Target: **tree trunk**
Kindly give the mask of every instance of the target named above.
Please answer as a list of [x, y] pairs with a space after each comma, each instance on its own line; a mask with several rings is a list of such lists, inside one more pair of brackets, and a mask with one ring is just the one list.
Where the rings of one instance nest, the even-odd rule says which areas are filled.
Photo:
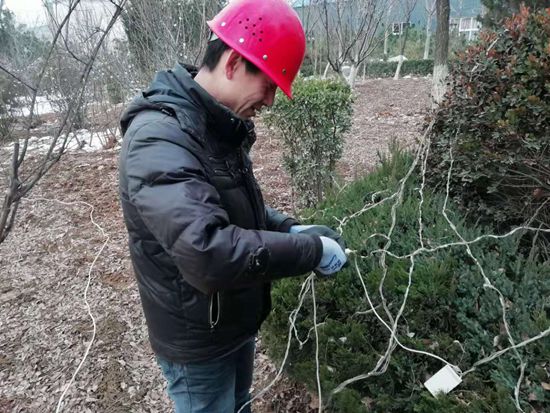
[[313, 72], [313, 76], [317, 76], [318, 60], [318, 55], [315, 49], [314, 50], [314, 63]]
[[449, 0], [437, 0], [436, 3], [437, 23], [435, 41], [434, 69], [433, 73], [432, 96], [434, 106], [440, 103], [446, 91], [446, 79], [448, 72], [447, 62], [448, 56], [449, 32], [449, 21], [450, 9]]
[[391, 2], [389, 6], [388, 11], [386, 17], [386, 22], [384, 34], [383, 58], [383, 60], [386, 62], [388, 58], [388, 39], [390, 35], [390, 29], [389, 25], [390, 25], [393, 2]]
[[348, 83], [351, 89], [353, 89], [355, 85], [356, 81], [357, 74], [359, 69], [356, 63], [355, 62], [351, 64], [350, 70], [350, 74], [348, 79]]
[[426, 37], [425, 41], [423, 59], [426, 60], [429, 58], [429, 54], [431, 35], [431, 23], [432, 17], [431, 13], [428, 17], [428, 19], [426, 29]]
[[388, 59], [388, 42], [389, 32], [387, 28], [387, 26], [385, 32], [384, 36], [383, 55], [383, 60], [386, 62]]
[[328, 61], [323, 74], [323, 79], [326, 79], [327, 77], [330, 66], [330, 64]]
[[402, 38], [400, 50], [399, 60], [396, 71], [394, 76], [394, 80], [398, 80], [399, 79], [402, 66], [403, 62], [403, 58], [406, 44], [408, 36], [408, 30], [409, 32], [408, 23], [405, 27], [405, 32], [403, 37]]

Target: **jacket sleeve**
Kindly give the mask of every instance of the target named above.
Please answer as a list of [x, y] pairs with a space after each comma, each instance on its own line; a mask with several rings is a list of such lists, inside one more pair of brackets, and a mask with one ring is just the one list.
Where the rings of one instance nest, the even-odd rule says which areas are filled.
[[194, 287], [206, 294], [222, 290], [240, 287], [287, 276], [299, 275], [310, 271], [316, 267], [322, 256], [322, 244], [319, 237], [300, 234], [287, 234], [269, 231], [247, 230], [230, 224], [226, 211], [221, 207], [219, 194], [208, 181], [202, 166], [189, 150], [175, 141], [152, 136], [160, 128], [146, 127], [129, 144], [125, 162], [125, 172], [127, 176], [129, 197], [148, 229], [174, 261], [185, 280]]
[[291, 226], [300, 224], [297, 220], [284, 214], [279, 212], [271, 207], [266, 206], [266, 221], [268, 230], [272, 231], [276, 231], [285, 233], [289, 232]]

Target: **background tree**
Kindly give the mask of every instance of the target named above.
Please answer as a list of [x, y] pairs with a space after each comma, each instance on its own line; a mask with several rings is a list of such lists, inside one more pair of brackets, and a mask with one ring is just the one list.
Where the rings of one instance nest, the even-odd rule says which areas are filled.
[[432, 32], [431, 28], [432, 20], [436, 10], [436, 0], [425, 0], [425, 5], [424, 3], [427, 18], [426, 27], [426, 35], [424, 49], [423, 59], [425, 60], [429, 58], [429, 54], [431, 39], [431, 32]]
[[[79, 112], [83, 104], [94, 65], [115, 24], [120, 16], [127, 0], [122, 0], [118, 3], [111, 1], [104, 3], [108, 17], [100, 26], [93, 28], [93, 32], [85, 35], [86, 41], [83, 45], [82, 38], [72, 43], [73, 35], [83, 28], [75, 17], [75, 11], [80, 7], [80, 0], [73, 0], [60, 5], [61, 15], [52, 14], [60, 19], [54, 19], [52, 27], [52, 40], [49, 47], [38, 60], [39, 66], [36, 72], [25, 70], [19, 71], [8, 68], [8, 65], [0, 64], [3, 72], [23, 85], [30, 93], [29, 113], [23, 121], [26, 127], [24, 139], [14, 143], [6, 179], [1, 182], [5, 186], [3, 202], [0, 211], [0, 243], [4, 241], [13, 227], [18, 208], [22, 198], [26, 196], [42, 178], [62, 157], [70, 140], [74, 138], [73, 132], [79, 124]], [[34, 158], [31, 166], [28, 156], [29, 143], [31, 136], [31, 128], [36, 117], [36, 105], [38, 96], [43, 95], [47, 90], [51, 75], [59, 63], [59, 54], [62, 50], [76, 62], [77, 71], [61, 77], [61, 82], [67, 80], [67, 76], [74, 77], [73, 89], [70, 94], [68, 104], [58, 115], [55, 130], [46, 153]], [[15, 31], [11, 27], [7, 32], [12, 38]], [[80, 45], [77, 50], [75, 44]]]
[[131, 0], [128, 5], [122, 18], [132, 57], [143, 78], [144, 82], [150, 79], [154, 72], [160, 68], [171, 67], [178, 61], [197, 65], [203, 53], [209, 34], [209, 30], [206, 21], [214, 16], [222, 7], [224, 3], [222, 0], [169, 0], [160, 2], [156, 0]]
[[16, 24], [15, 17], [11, 11], [2, 8], [0, 3], [0, 142], [5, 142], [12, 139], [12, 132], [22, 104], [22, 98], [27, 95], [30, 91], [24, 78], [29, 78], [34, 69], [39, 63], [41, 58], [49, 43], [39, 38], [23, 25]]
[[448, 74], [448, 65], [447, 65], [449, 41], [449, 25], [450, 7], [449, 0], [436, 0], [436, 6], [437, 22], [435, 43], [434, 64], [433, 78], [432, 97], [435, 104], [441, 103], [446, 87], [445, 80]]
[[388, 60], [388, 48], [389, 38], [392, 33], [391, 32], [392, 27], [391, 23], [392, 9], [394, 4], [393, 2], [389, 4], [389, 5], [385, 20], [384, 36], [383, 49], [383, 60], [386, 61]]
[[[550, 39], [550, 11], [532, 12], [523, 7], [519, 14], [507, 19], [498, 30], [486, 30], [481, 33], [478, 41], [459, 54], [450, 71], [449, 89], [434, 116], [434, 127], [431, 136], [429, 179], [432, 185], [440, 183], [450, 164], [449, 150], [453, 150], [454, 166], [458, 172], [453, 177], [452, 194], [457, 204], [475, 221], [496, 226], [502, 232], [526, 223], [535, 227], [550, 228], [550, 102], [548, 95], [550, 88], [550, 62], [548, 58]], [[536, 245], [544, 259], [550, 260], [550, 234], [526, 234], [528, 248]]]
[[400, 40], [399, 59], [397, 67], [394, 76], [394, 80], [399, 79], [401, 70], [403, 63], [403, 59], [407, 40], [409, 31], [410, 21], [411, 15], [417, 3], [417, 0], [401, 0], [400, 3], [402, 15], [402, 20], [400, 30]]
[[318, 0], [320, 5], [321, 21], [328, 65], [337, 73], [341, 75], [343, 64], [350, 62], [350, 74], [348, 78], [348, 82], [353, 88], [359, 66], [373, 53], [380, 41], [378, 34], [381, 23], [388, 10], [389, 4], [394, 0], [338, 0], [332, 1]]
[[500, 26], [503, 19], [519, 12], [522, 4], [530, 8], [531, 11], [540, 10], [550, 6], [549, 0], [481, 0], [481, 2], [485, 8], [486, 12], [480, 19], [483, 25], [496, 28]]

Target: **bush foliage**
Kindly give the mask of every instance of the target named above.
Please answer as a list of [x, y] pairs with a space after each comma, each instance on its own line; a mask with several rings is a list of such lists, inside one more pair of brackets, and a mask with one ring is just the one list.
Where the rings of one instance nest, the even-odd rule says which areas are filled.
[[26, 92], [23, 86], [18, 82], [4, 73], [0, 73], [0, 144], [10, 141], [12, 138], [12, 130], [16, 122], [16, 117], [14, 110], [21, 103], [16, 99]]
[[[401, 76], [411, 75], [422, 76], [432, 75], [433, 71], [433, 60], [407, 60], [403, 62], [401, 70]], [[395, 73], [398, 63], [399, 62], [371, 62], [367, 63], [366, 74], [367, 77], [375, 78], [382, 77], [392, 77]]]
[[527, 6], [532, 10], [536, 10], [543, 9], [549, 6], [548, 0], [522, 0], [521, 2], [516, 0], [481, 0], [481, 2], [485, 8], [486, 12], [480, 19], [484, 26], [489, 26], [496, 27], [500, 26], [504, 18], [517, 13], [519, 10], [521, 4]]
[[294, 83], [292, 101], [280, 95], [264, 118], [268, 126], [275, 128], [277, 134], [282, 138], [284, 146], [283, 165], [290, 176], [294, 193], [299, 205], [311, 206], [321, 201], [327, 189], [331, 186], [336, 163], [342, 154], [344, 133], [351, 127], [352, 103], [352, 92], [348, 85], [339, 80], [299, 79]]
[[[466, 371], [478, 360], [509, 345], [503, 329], [501, 308], [495, 292], [483, 288], [483, 277], [463, 246], [456, 246], [417, 256], [409, 297], [397, 332], [400, 341], [407, 346], [437, 354]], [[421, 384], [442, 367], [442, 363], [432, 358], [403, 351], [398, 348], [393, 354], [386, 373], [355, 383], [336, 395], [327, 411], [352, 413], [357, 412], [431, 413], [436, 412], [492, 413], [515, 412], [513, 390], [519, 376], [518, 361], [511, 351], [465, 376], [462, 384], [445, 397], [433, 398]], [[322, 388], [325, 397], [339, 384], [345, 380], [371, 370], [386, 349], [390, 334], [371, 311], [353, 264], [332, 279], [317, 281], [315, 286], [319, 337]], [[491, 282], [503, 292], [507, 307], [507, 316], [514, 339], [519, 342], [550, 327], [550, 267], [517, 255], [516, 239], [488, 239], [472, 245], [473, 254], [478, 258]], [[374, 197], [376, 202], [393, 192], [411, 164], [410, 154], [394, 151], [393, 160], [384, 160], [380, 168], [365, 178], [354, 183], [336, 197], [328, 197], [316, 211], [306, 211], [305, 215], [315, 212], [311, 222], [335, 226], [338, 220], [359, 210]], [[391, 201], [363, 213], [344, 227], [343, 235], [349, 247], [367, 257], [357, 262], [374, 306], [387, 321], [378, 290], [382, 274], [379, 254], [371, 252], [385, 245], [384, 237], [369, 237], [376, 233], [387, 233], [391, 224]], [[550, 349], [548, 337], [519, 350], [527, 366], [520, 392], [521, 404], [525, 411], [542, 411], [550, 405], [550, 396], [541, 385], [549, 383]], [[289, 313], [298, 306], [297, 297], [303, 279], [289, 278], [275, 283], [273, 291], [273, 311], [264, 328], [262, 336], [275, 360], [281, 360], [286, 346]], [[300, 338], [311, 336], [302, 349], [293, 341], [286, 371], [297, 380], [305, 382], [312, 390], [316, 390], [312, 298], [308, 296], [297, 319], [296, 326]], [[407, 254], [419, 248], [418, 210], [419, 206], [418, 181], [413, 175], [407, 185], [402, 204], [397, 210], [397, 221], [390, 250], [396, 254]], [[428, 248], [458, 240], [441, 213], [444, 198], [427, 191], [423, 203], [424, 243]], [[387, 256], [388, 271], [383, 290], [390, 310], [395, 316], [403, 299], [408, 277], [409, 259], [398, 260]], [[460, 214], [452, 210], [448, 213], [465, 239], [473, 239], [490, 230], [466, 225]]]
[[[452, 148], [454, 157], [453, 197], [470, 216], [485, 223], [494, 223], [503, 231], [511, 226], [528, 222], [539, 208], [540, 212], [531, 225], [550, 228], [550, 208], [545, 203], [550, 202], [550, 8], [533, 14], [523, 7], [520, 13], [506, 21], [502, 30], [481, 32], [479, 42], [462, 53], [450, 73], [450, 88], [436, 116], [432, 135], [430, 181], [434, 184], [440, 183], [450, 165], [449, 144]], [[548, 244], [543, 244], [541, 251], [548, 248]]]

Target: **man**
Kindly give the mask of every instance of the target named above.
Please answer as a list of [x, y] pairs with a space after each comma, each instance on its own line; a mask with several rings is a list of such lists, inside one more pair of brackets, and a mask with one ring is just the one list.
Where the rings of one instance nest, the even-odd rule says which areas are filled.
[[[300, 226], [295, 220], [266, 207], [252, 172], [251, 162], [244, 147], [255, 140], [251, 119], [261, 107], [272, 105], [277, 86], [291, 98], [291, 85], [303, 60], [305, 47], [304, 32], [296, 13], [282, 0], [234, 0], [209, 23], [213, 35], [198, 73], [179, 64], [172, 70], [159, 72], [148, 89], [129, 106], [121, 120], [124, 142], [120, 160], [120, 198], [129, 235], [129, 245], [152, 347], [168, 383], [168, 391], [177, 412], [229, 413], [238, 411], [249, 400], [254, 354], [254, 337], [270, 310], [270, 282], [278, 278], [302, 274], [315, 270], [324, 275], [335, 274], [345, 263], [346, 257], [338, 234], [324, 226]], [[242, 411], [251, 412], [247, 405]]]

